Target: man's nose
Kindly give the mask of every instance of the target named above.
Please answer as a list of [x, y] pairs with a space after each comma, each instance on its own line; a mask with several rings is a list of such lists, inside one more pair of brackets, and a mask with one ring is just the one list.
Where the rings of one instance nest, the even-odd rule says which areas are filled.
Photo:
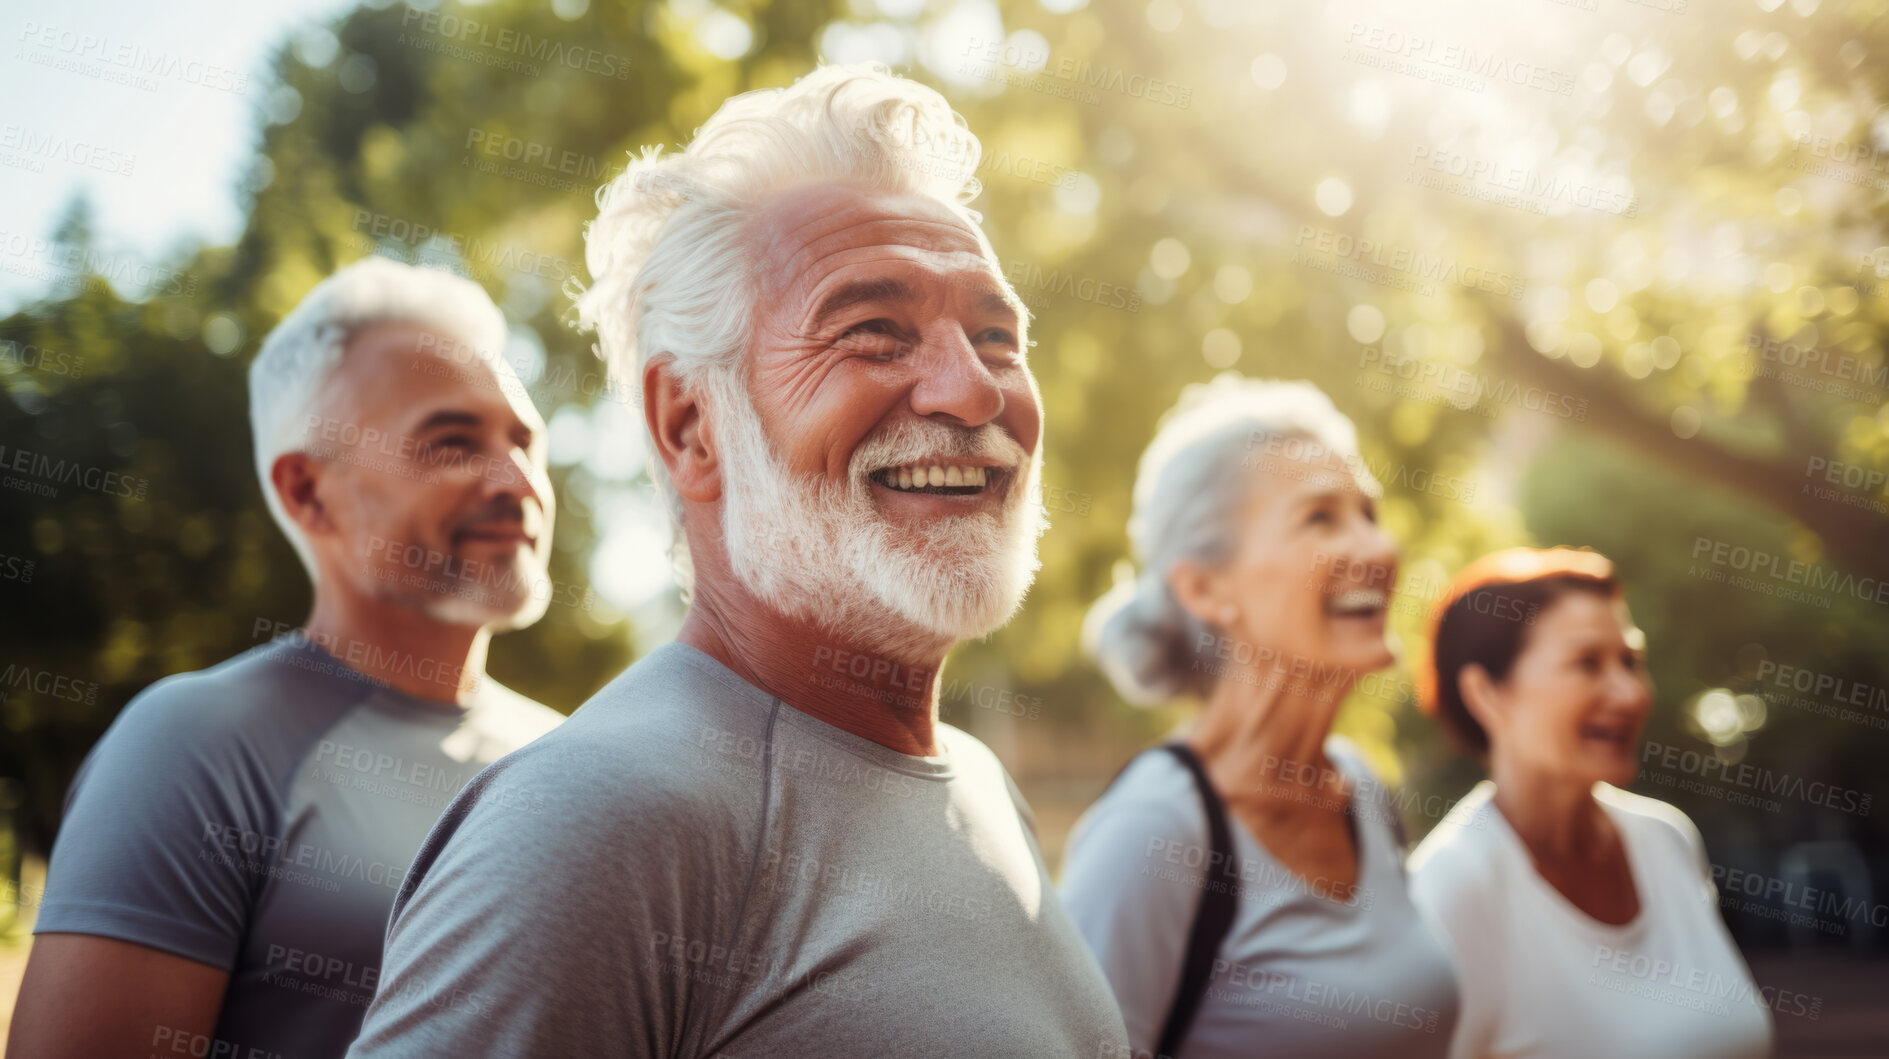
[[483, 476], [483, 492], [487, 497], [508, 496], [520, 501], [531, 498], [542, 509], [547, 509], [551, 490], [547, 476], [543, 474], [531, 456], [522, 447], [512, 446], [503, 458], [494, 461], [487, 474]]
[[944, 416], [968, 426], [980, 426], [997, 418], [1004, 410], [1005, 400], [1002, 390], [962, 328], [941, 329], [937, 338], [926, 341], [921, 358], [921, 377], [911, 392], [910, 403], [919, 416]]

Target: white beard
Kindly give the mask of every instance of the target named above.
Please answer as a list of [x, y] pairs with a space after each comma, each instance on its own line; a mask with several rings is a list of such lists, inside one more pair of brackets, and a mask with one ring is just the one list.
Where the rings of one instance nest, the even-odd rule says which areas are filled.
[[[752, 403], [738, 382], [717, 378], [708, 385], [715, 404], [713, 426], [723, 454], [723, 534], [733, 573], [751, 593], [775, 610], [894, 657], [910, 656], [946, 642], [983, 637], [1006, 623], [1020, 605], [1040, 565], [1035, 545], [1047, 525], [1037, 489], [1041, 463], [999, 427], [959, 428], [912, 420], [863, 440], [854, 452], [845, 483], [826, 482], [811, 474], [796, 480], [773, 452]], [[869, 471], [935, 457], [996, 460], [1025, 471], [1011, 482], [1000, 512], [953, 515], [902, 528], [885, 520], [872, 500]]]

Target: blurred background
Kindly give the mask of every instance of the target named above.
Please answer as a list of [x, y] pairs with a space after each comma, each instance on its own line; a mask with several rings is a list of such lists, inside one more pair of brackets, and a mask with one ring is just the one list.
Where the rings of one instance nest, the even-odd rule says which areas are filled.
[[[1889, 360], [1889, 233], [1889, 11], [1882, 2], [1629, 0], [1272, 4], [1233, 0], [617, 0], [139, 5], [128, 2], [17, 5], [0, 20], [0, 909], [0, 1013], [10, 1008], [66, 786], [86, 752], [132, 695], [162, 675], [209, 666], [303, 620], [310, 596], [292, 551], [267, 516], [252, 468], [243, 373], [264, 335], [321, 277], [368, 253], [453, 269], [485, 285], [514, 326], [507, 352], [549, 423], [560, 514], [552, 576], [593, 590], [493, 645], [495, 677], [566, 712], [673, 631], [681, 616], [636, 410], [568, 320], [595, 191], [643, 144], [680, 144], [731, 93], [786, 84], [822, 61], [880, 60], [943, 91], [984, 141], [979, 209], [1007, 274], [1035, 315], [1033, 361], [1047, 412], [1043, 569], [1020, 617], [947, 663], [942, 711], [997, 750], [1035, 807], [1048, 855], [1118, 767], [1188, 714], [1127, 707], [1079, 652], [1080, 618], [1116, 575], [1136, 458], [1182, 386], [1224, 372], [1314, 380], [1356, 421], [1404, 557], [1394, 624], [1412, 653], [1448, 577], [1470, 558], [1512, 543], [1590, 545], [1616, 560], [1649, 645], [1658, 701], [1638, 790], [1680, 806], [1704, 831], [1730, 924], [1761, 982], [1815, 1000], [1775, 1014], [1785, 1055], [1889, 1055], [1889, 807], [1872, 801], [1889, 790]], [[1416, 708], [1407, 670], [1361, 684], [1339, 724], [1405, 792], [1413, 840], [1480, 777]]]

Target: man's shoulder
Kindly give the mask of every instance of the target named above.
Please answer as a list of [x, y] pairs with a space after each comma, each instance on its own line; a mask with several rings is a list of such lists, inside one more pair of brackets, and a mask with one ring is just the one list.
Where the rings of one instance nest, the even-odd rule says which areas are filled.
[[296, 663], [308, 657], [290, 646], [271, 643], [255, 648], [208, 668], [168, 676], [139, 691], [124, 708], [112, 727], [140, 744], [167, 746], [184, 739], [196, 750], [206, 752], [289, 748], [303, 733], [325, 727], [365, 696], [367, 690], [336, 681], [331, 688], [313, 684]]
[[614, 823], [635, 819], [638, 828], [678, 827], [678, 834], [703, 834], [697, 827], [757, 812], [765, 788], [764, 749], [771, 698], [722, 670], [692, 648], [670, 643], [635, 663], [564, 721], [492, 766], [487, 786], [527, 790], [562, 818]]

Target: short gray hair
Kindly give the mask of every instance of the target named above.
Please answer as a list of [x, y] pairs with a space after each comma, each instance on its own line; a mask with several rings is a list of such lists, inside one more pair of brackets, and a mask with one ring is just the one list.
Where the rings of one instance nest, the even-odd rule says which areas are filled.
[[[981, 235], [977, 215], [964, 206], [980, 192], [975, 173], [982, 147], [947, 101], [930, 87], [894, 75], [881, 63], [823, 66], [788, 87], [753, 91], [730, 98], [707, 120], [688, 147], [672, 154], [649, 147], [596, 196], [600, 213], [586, 231], [586, 260], [593, 282], [575, 298], [578, 323], [598, 334], [600, 350], [614, 383], [640, 394], [642, 368], [653, 354], [669, 354], [684, 386], [701, 387], [717, 371], [731, 379], [750, 338], [756, 275], [747, 227], [766, 198], [798, 185], [828, 181], [928, 196], [954, 209]], [[686, 543], [680, 531], [680, 501], [653, 451], [649, 468], [674, 522], [677, 575], [687, 581]], [[725, 385], [699, 391], [729, 393]]]
[[1198, 638], [1213, 631], [1183, 607], [1169, 586], [1168, 573], [1183, 559], [1214, 567], [1230, 559], [1237, 545], [1237, 515], [1251, 485], [1254, 447], [1265, 438], [1305, 437], [1344, 462], [1367, 494], [1376, 495], [1379, 487], [1359, 458], [1355, 427], [1319, 388], [1306, 381], [1247, 380], [1229, 371], [1207, 383], [1189, 385], [1161, 422], [1139, 465], [1128, 532], [1141, 572], [1131, 575], [1132, 564], [1118, 564], [1116, 583], [1091, 607], [1082, 629], [1082, 643], [1124, 698], [1139, 705], [1153, 705], [1183, 694], [1210, 692], [1214, 677], [1195, 663]]
[[396, 321], [414, 323], [457, 339], [486, 358], [498, 359], [508, 336], [504, 316], [479, 284], [443, 270], [413, 266], [372, 255], [339, 270], [318, 285], [269, 333], [249, 370], [250, 412], [257, 474], [271, 515], [295, 548], [312, 581], [318, 576], [313, 554], [299, 526], [288, 516], [272, 484], [272, 466], [280, 455], [303, 450], [307, 439], [302, 423], [327, 380], [341, 364], [346, 344], [357, 331], [371, 324]]

